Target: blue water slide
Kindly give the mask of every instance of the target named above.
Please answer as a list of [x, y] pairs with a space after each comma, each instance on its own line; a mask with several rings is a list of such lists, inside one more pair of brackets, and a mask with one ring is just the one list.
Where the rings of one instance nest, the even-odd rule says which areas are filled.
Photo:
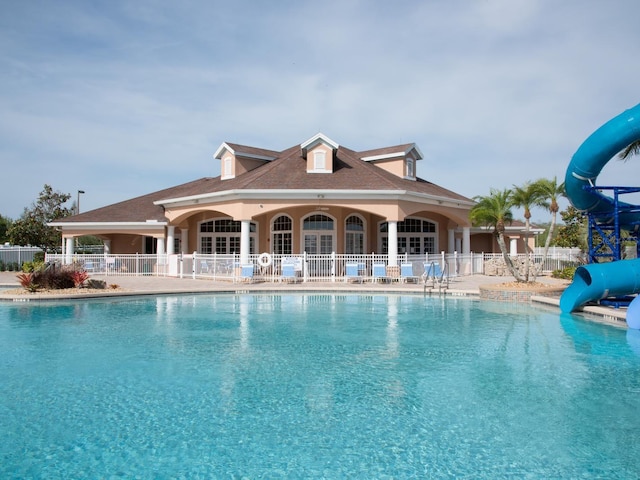
[[[613, 199], [591, 189], [603, 167], [620, 151], [640, 138], [640, 103], [607, 122], [586, 139], [573, 156], [566, 173], [565, 182], [566, 195], [574, 207], [605, 221], [613, 218], [615, 207]], [[562, 312], [570, 312], [591, 301], [599, 300], [607, 297], [628, 295], [640, 292], [640, 259], [580, 266], [576, 271], [572, 284], [563, 292], [560, 302]], [[640, 222], [640, 213], [624, 211], [629, 205], [618, 201], [618, 206], [623, 208], [618, 217], [621, 228], [633, 230]]]

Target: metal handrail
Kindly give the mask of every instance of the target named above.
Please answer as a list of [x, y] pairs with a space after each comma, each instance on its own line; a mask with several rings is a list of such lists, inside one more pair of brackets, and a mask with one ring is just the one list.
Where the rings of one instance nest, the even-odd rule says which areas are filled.
[[[423, 274], [425, 287], [426, 287], [430, 278], [433, 282], [432, 287], [435, 288], [437, 283], [440, 291], [444, 282], [446, 282], [446, 288], [450, 287], [449, 286], [449, 277], [448, 273], [449, 269], [449, 265], [446, 261], [441, 270], [439, 276], [435, 274], [436, 272], [435, 266], [437, 262], [434, 261], [430, 262], [428, 267]], [[433, 272], [433, 275], [430, 275], [430, 272]]]

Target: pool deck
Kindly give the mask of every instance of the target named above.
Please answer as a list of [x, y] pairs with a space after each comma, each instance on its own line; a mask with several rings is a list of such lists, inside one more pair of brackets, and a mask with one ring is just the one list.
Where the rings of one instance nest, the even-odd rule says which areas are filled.
[[[22, 302], [82, 298], [113, 297], [191, 293], [238, 293], [261, 292], [347, 292], [406, 293], [453, 296], [479, 296], [481, 286], [497, 285], [511, 281], [511, 277], [502, 277], [479, 275], [457, 277], [451, 280], [447, 289], [432, 288], [421, 283], [377, 283], [365, 282], [359, 283], [339, 281], [333, 282], [299, 282], [295, 283], [281, 282], [256, 282], [252, 283], [220, 281], [205, 279], [181, 278], [154, 276], [112, 276], [92, 275], [91, 278], [104, 281], [109, 285], [117, 284], [120, 288], [116, 290], [107, 289], [97, 293], [65, 294], [54, 294], [40, 293], [13, 295], [0, 292], [0, 301]], [[619, 309], [597, 306], [586, 306], [580, 313], [586, 317], [597, 321], [626, 328], [626, 309]], [[0, 272], [0, 287], [11, 287], [20, 288], [17, 278], [18, 272]], [[559, 298], [551, 297], [533, 296], [530, 301], [558, 309]], [[569, 282], [545, 276], [537, 278], [539, 282], [551, 285], [566, 286]]]

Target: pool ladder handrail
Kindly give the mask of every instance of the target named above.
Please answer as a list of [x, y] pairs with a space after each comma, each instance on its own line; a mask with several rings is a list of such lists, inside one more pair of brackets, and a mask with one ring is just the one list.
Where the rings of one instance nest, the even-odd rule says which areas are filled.
[[432, 288], [436, 288], [436, 282], [440, 293], [442, 291], [443, 283], [446, 283], [445, 289], [449, 289], [449, 278], [448, 274], [449, 266], [447, 262], [445, 262], [443, 267], [440, 272], [440, 276], [434, 275], [427, 275], [428, 272], [435, 272], [435, 268], [436, 262], [433, 260], [425, 271], [423, 275], [424, 279], [424, 289], [426, 290], [429, 280], [433, 281], [432, 282]]

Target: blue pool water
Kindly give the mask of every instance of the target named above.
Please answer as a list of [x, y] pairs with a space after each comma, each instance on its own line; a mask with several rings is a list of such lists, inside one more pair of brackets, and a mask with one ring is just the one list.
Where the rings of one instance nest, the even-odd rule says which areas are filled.
[[464, 299], [413, 296], [293, 295], [172, 296], [119, 300], [0, 305], [0, 478], [545, 478], [638, 478], [640, 469], [637, 450], [640, 438], [640, 341], [635, 332], [590, 323], [551, 311]]

